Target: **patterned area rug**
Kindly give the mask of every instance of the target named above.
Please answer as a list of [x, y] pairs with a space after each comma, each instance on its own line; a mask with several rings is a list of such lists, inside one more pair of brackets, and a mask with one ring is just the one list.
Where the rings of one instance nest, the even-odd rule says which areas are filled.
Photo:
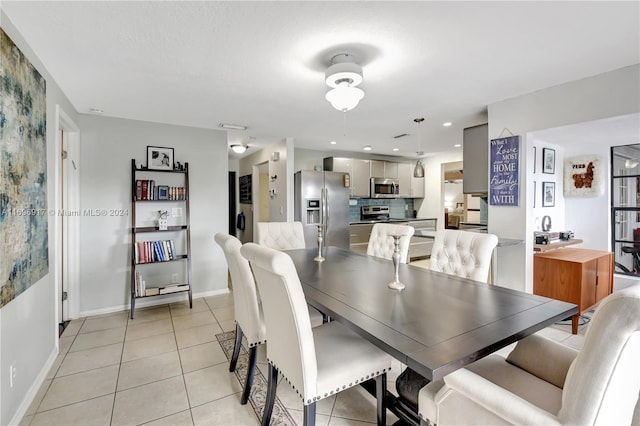
[[[253, 385], [249, 397], [249, 401], [260, 423], [261, 420], [267, 391], [267, 380], [257, 367], [255, 371]], [[271, 419], [270, 425], [287, 426], [296, 426], [295, 422], [278, 397], [276, 396]], [[228, 360], [232, 357], [235, 340], [235, 331], [231, 331], [215, 335]], [[246, 380], [248, 360], [248, 354], [244, 346], [242, 346], [240, 352], [235, 371], [236, 376], [243, 388]]]

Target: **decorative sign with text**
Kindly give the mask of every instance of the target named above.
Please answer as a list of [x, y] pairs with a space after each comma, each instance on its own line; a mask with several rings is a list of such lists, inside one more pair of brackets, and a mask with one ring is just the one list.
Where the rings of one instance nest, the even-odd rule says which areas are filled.
[[494, 139], [490, 141], [490, 163], [489, 200], [491, 205], [500, 206], [518, 206], [519, 202], [519, 147], [520, 136], [512, 136], [504, 138]]

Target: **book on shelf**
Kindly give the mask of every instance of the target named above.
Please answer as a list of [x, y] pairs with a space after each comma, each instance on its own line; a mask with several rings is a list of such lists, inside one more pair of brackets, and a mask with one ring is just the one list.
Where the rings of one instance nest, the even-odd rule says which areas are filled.
[[160, 294], [159, 292], [160, 288], [156, 287], [150, 287], [152, 288], [147, 288], [144, 295], [147, 296], [152, 296]]
[[135, 243], [134, 250], [135, 260], [137, 264], [147, 263], [162, 262], [168, 261], [176, 259], [175, 248], [173, 240], [160, 240], [156, 241], [139, 241]]
[[[174, 201], [185, 200], [185, 187], [171, 187], [156, 184], [155, 180], [136, 180], [136, 193], [135, 197], [136, 201], [157, 200], [170, 200]], [[162, 186], [162, 196], [160, 196], [160, 190]]]
[[189, 289], [189, 284], [172, 284], [159, 288], [159, 294], [167, 294], [177, 292], [184, 291]]

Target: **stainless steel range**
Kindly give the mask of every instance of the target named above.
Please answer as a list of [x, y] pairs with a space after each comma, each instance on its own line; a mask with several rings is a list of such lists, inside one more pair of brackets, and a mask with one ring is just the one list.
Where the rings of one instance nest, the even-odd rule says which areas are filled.
[[361, 206], [361, 213], [360, 218], [362, 222], [369, 222], [373, 223], [382, 222], [406, 222], [406, 219], [398, 219], [390, 218], [390, 207], [387, 205], [369, 205], [365, 206]]

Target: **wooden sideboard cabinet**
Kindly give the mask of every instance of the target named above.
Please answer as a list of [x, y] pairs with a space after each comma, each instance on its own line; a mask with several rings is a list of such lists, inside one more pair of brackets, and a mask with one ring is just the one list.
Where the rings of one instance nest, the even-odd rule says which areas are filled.
[[572, 317], [572, 333], [577, 334], [580, 314], [592, 308], [600, 301], [612, 292], [613, 282], [613, 253], [595, 250], [572, 248], [563, 248], [534, 255], [534, 294], [568, 302], [578, 305], [578, 313]]

